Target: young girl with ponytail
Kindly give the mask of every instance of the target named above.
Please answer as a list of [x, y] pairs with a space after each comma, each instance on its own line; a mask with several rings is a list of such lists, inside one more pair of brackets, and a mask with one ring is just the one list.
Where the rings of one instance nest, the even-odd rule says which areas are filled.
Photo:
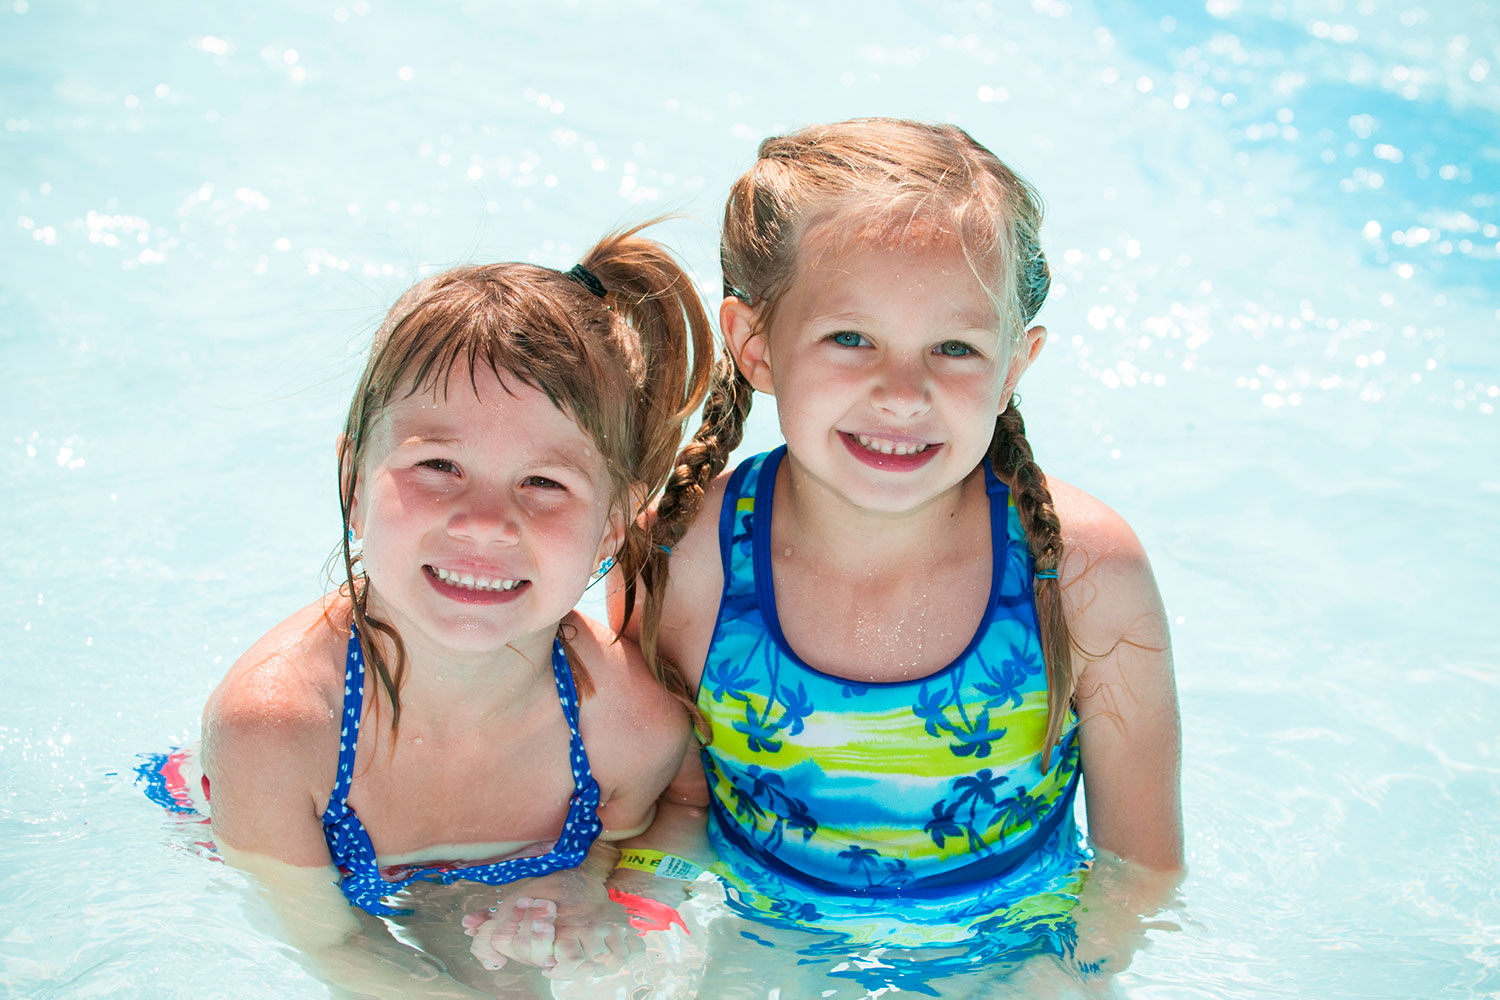
[[[1008, 925], [1018, 951], [1071, 949], [1071, 911], [1089, 862], [1072, 810], [1081, 780], [1091, 844], [1157, 870], [1180, 868], [1179, 724], [1165, 615], [1144, 551], [1122, 518], [1091, 495], [1043, 474], [1028, 443], [1014, 391], [1047, 337], [1033, 322], [1050, 286], [1038, 235], [1042, 212], [1031, 187], [956, 126], [875, 119], [816, 126], [766, 141], [729, 196], [721, 248], [726, 297], [719, 312], [727, 355], [718, 363], [700, 431], [682, 454], [658, 505], [642, 574], [622, 589], [612, 609], [667, 686], [693, 699], [702, 747], [690, 753], [674, 791], [708, 803], [710, 839], [746, 909], [872, 941], [945, 940]], [[722, 474], [756, 391], [774, 396], [785, 445]], [[942, 932], [911, 932], [929, 908]]]
[[[601, 843], [641, 832], [680, 761], [689, 735], [686, 711], [652, 680], [638, 651], [572, 611], [587, 585], [614, 564], [634, 577], [649, 547], [638, 517], [657, 494], [709, 382], [711, 327], [692, 281], [661, 247], [631, 231], [603, 239], [569, 272], [515, 263], [463, 267], [423, 280], [400, 298], [377, 333], [337, 448], [346, 585], [275, 627], [236, 662], [205, 707], [202, 760], [215, 840], [225, 858], [271, 881], [279, 914], [325, 975], [342, 986], [375, 995], [493, 995], [495, 990], [423, 985], [435, 969], [368, 915], [391, 916], [435, 883], [481, 882], [480, 900], [494, 902], [493, 884], [541, 887], [559, 905], [501, 897], [548, 935], [525, 942], [526, 956], [560, 975], [624, 958], [626, 912], [605, 896], [612, 856], [598, 860]], [[594, 879], [558, 886], [535, 879], [568, 876], [588, 858]]]

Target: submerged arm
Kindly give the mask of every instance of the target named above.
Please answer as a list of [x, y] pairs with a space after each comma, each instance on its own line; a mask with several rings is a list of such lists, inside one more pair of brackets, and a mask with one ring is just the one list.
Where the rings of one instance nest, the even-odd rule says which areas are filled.
[[395, 940], [382, 922], [352, 907], [344, 896], [323, 835], [321, 810], [332, 785], [339, 736], [324, 706], [295, 694], [295, 685], [258, 683], [269, 675], [252, 670], [232, 673], [206, 706], [204, 723], [203, 766], [212, 788], [212, 829], [219, 852], [225, 861], [251, 875], [282, 936], [301, 951], [314, 972], [332, 986], [381, 997], [488, 997], [451, 979], [415, 950]]

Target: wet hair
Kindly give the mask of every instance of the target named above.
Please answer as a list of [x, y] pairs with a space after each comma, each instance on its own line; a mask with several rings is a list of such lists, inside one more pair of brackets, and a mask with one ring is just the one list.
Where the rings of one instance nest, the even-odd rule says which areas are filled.
[[[761, 142], [756, 163], [732, 185], [725, 212], [721, 251], [725, 296], [739, 298], [754, 308], [756, 329], [765, 332], [804, 260], [809, 244], [835, 252], [859, 241], [888, 246], [952, 236], [993, 303], [1002, 333], [1016, 350], [1048, 294], [1051, 276], [1037, 237], [1043, 209], [1033, 189], [965, 131], [953, 125], [886, 119], [862, 119], [809, 127]], [[1009, 481], [1036, 565], [1035, 598], [1049, 689], [1048, 724], [1042, 759], [1044, 769], [1059, 738], [1073, 695], [1072, 651], [1057, 573], [1064, 555], [1060, 528], [1046, 480], [1026, 440], [1022, 418], [1013, 398], [997, 420], [988, 455], [998, 474]], [[669, 550], [698, 512], [706, 489], [740, 441], [754, 391], [727, 352], [717, 360], [700, 430], [680, 454], [659, 504], [653, 541]], [[668, 572], [665, 553], [654, 549], [643, 570], [645, 593], [641, 645], [648, 662], [655, 664], [660, 608]]]
[[[369, 613], [369, 584], [350, 545], [350, 516], [372, 427], [392, 402], [420, 393], [449, 393], [456, 375], [477, 392], [477, 373], [488, 369], [505, 384], [516, 380], [544, 393], [588, 435], [606, 462], [612, 485], [611, 506], [624, 514], [626, 533], [615, 558], [629, 581], [639, 573], [650, 544], [639, 518], [664, 483], [682, 441], [685, 422], [698, 408], [709, 385], [713, 354], [712, 327], [693, 281], [662, 245], [638, 235], [641, 226], [602, 238], [570, 273], [517, 262], [464, 266], [422, 280], [399, 297], [378, 330], [350, 407], [339, 449], [339, 485], [344, 531], [342, 558], [355, 626], [367, 636], [377, 632], [388, 639], [392, 657], [367, 640], [364, 654], [392, 706], [392, 729], [398, 726], [407, 652], [394, 626]], [[582, 694], [593, 690], [577, 657], [571, 665]], [[685, 688], [673, 691], [687, 705]]]

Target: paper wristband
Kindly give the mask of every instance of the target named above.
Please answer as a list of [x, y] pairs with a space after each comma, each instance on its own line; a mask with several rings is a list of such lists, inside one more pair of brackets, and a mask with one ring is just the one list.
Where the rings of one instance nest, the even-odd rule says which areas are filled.
[[653, 850], [631, 848], [622, 851], [620, 859], [615, 867], [643, 871], [656, 876], [684, 881], [693, 881], [702, 873], [703, 869], [689, 860], [673, 855]]

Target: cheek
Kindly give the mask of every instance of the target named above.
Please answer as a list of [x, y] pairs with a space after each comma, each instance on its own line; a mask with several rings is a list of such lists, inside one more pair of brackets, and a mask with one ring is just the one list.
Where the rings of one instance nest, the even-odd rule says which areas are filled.
[[862, 380], [858, 373], [832, 365], [814, 365], [810, 364], [783, 380], [783, 384], [779, 384], [776, 403], [779, 410], [788, 409], [807, 412], [819, 412], [846, 406], [851, 398], [862, 392]]
[[363, 492], [363, 520], [366, 543], [387, 546], [397, 544], [414, 533], [424, 531], [424, 524], [440, 516], [441, 498], [415, 490], [404, 490], [389, 482], [376, 482]]
[[1003, 377], [1004, 372], [990, 372], [954, 382], [951, 397], [958, 404], [981, 410], [998, 410], [1009, 394], [1007, 385]]

